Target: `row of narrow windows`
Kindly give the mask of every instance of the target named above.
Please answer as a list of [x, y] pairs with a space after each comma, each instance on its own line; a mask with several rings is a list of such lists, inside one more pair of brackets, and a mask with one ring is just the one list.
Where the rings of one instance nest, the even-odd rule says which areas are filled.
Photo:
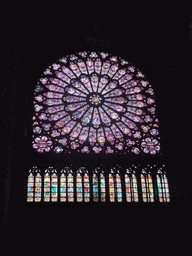
[[[107, 175], [102, 172], [95, 172], [90, 176], [89, 172], [81, 168], [74, 174], [72, 170], [61, 170], [60, 174], [58, 175], [56, 170], [48, 168], [42, 176], [40, 171], [38, 169], [34, 170], [30, 170], [28, 177], [27, 188], [27, 202], [38, 202], [42, 201], [49, 202], [54, 202], [58, 201], [63, 202], [91, 202], [89, 201], [98, 202], [105, 202], [109, 199], [110, 202], [123, 202], [123, 193], [124, 193], [126, 202], [139, 202], [138, 189], [138, 180], [134, 171], [127, 169], [125, 174], [123, 174], [124, 181], [122, 183], [122, 176], [118, 171], [114, 172], [112, 171]], [[143, 202], [154, 202], [154, 185], [152, 179], [151, 173], [144, 170], [142, 170], [139, 181], [141, 185], [142, 197]], [[157, 193], [159, 202], [170, 202], [168, 183], [166, 175], [159, 170], [156, 175]]]

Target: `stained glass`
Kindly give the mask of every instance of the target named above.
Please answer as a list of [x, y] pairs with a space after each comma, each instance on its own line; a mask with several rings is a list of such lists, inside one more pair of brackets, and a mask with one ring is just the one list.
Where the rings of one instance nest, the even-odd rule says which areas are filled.
[[74, 200], [74, 190], [73, 181], [73, 177], [72, 173], [69, 173], [67, 179], [67, 185], [68, 199], [69, 202], [73, 202]]
[[129, 171], [127, 168], [125, 176], [125, 184], [126, 200], [128, 202], [138, 202], [138, 197], [137, 180], [135, 175], [135, 171], [131, 171], [131, 168]]
[[151, 175], [144, 170], [143, 169], [141, 176], [141, 183], [142, 189], [143, 201], [146, 202], [154, 202], [153, 188], [152, 179]]
[[84, 200], [85, 202], [89, 202], [90, 200], [90, 195], [89, 182], [89, 178], [88, 173], [85, 173], [84, 176]]
[[51, 176], [51, 201], [57, 201], [57, 198], [58, 194], [57, 196], [58, 185], [57, 174], [55, 173], [54, 172]]
[[80, 173], [78, 173], [76, 177], [76, 188], [77, 198], [77, 202], [82, 202], [83, 200], [83, 193], [82, 182], [82, 178]]
[[125, 184], [126, 196], [126, 200], [127, 202], [131, 202], [131, 187], [130, 178], [127, 173], [126, 175], [125, 173]]
[[133, 201], [138, 202], [138, 193], [137, 184], [137, 180], [135, 175], [133, 172], [132, 177], [132, 181], [133, 195]]
[[64, 173], [62, 173], [60, 177], [60, 201], [62, 202], [66, 202], [66, 177]]
[[105, 202], [106, 200], [106, 193], [105, 182], [105, 178], [103, 173], [101, 173], [100, 176], [100, 186], [101, 198], [101, 202]]
[[109, 192], [110, 200], [111, 202], [115, 202], [115, 198], [114, 183], [114, 179], [111, 173], [109, 175]]
[[98, 202], [99, 200], [98, 185], [98, 178], [96, 174], [94, 172], [93, 177], [93, 200], [94, 202]]
[[117, 192], [116, 193], [117, 197], [117, 201], [120, 202], [122, 202], [122, 192], [121, 183], [121, 179], [119, 174], [116, 174], [116, 188]]
[[161, 172], [162, 171], [158, 170], [157, 178], [158, 194], [160, 203], [161, 202], [170, 202], [170, 198], [168, 185], [168, 181], [166, 175]]
[[44, 179], [44, 200], [45, 202], [49, 202], [50, 200], [50, 176], [48, 172], [46, 174], [45, 172]]
[[36, 177], [35, 178], [35, 201], [37, 202], [41, 201], [41, 177], [40, 173], [37, 173]]
[[[160, 150], [160, 141], [158, 127], [158, 120], [155, 115], [155, 100], [153, 90], [143, 74], [137, 69], [126, 61], [106, 53], [82, 52], [76, 54], [67, 56], [60, 59], [47, 68], [40, 79], [37, 82], [34, 92], [33, 140], [32, 145], [35, 150], [41, 153], [53, 151], [57, 153], [66, 152], [73, 150], [84, 153], [107, 154], [117, 152], [125, 154], [129, 153], [138, 154], [142, 152], [148, 154], [157, 154]], [[127, 144], [127, 140], [131, 140], [132, 143]]]
[[34, 191], [34, 177], [33, 173], [30, 173], [28, 177], [28, 181], [27, 192], [27, 202], [31, 202], [33, 201]]

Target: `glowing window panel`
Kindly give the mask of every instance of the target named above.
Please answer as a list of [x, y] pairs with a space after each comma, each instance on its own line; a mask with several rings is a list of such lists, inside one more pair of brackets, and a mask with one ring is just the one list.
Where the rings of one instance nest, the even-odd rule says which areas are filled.
[[93, 200], [94, 202], [98, 202], [99, 201], [98, 186], [98, 179], [96, 174], [94, 172], [93, 177]]
[[127, 202], [131, 202], [131, 185], [130, 178], [127, 173], [126, 175], [125, 173], [125, 185], [126, 199]]
[[170, 202], [170, 197], [169, 192], [168, 181], [166, 176], [164, 173], [163, 179], [164, 183], [163, 181], [165, 192], [166, 198], [166, 202]]
[[141, 178], [142, 193], [143, 197], [143, 201], [146, 202], [154, 202], [153, 187], [151, 175], [146, 173], [145, 171], [142, 171]]
[[80, 173], [78, 173], [76, 177], [76, 188], [77, 198], [77, 202], [82, 202], [83, 200], [83, 195], [82, 182], [82, 178]]
[[73, 202], [74, 200], [74, 190], [73, 181], [73, 177], [72, 173], [69, 173], [67, 179], [67, 185], [68, 199], [69, 202]]
[[134, 202], [138, 202], [138, 195], [137, 180], [135, 175], [133, 172], [132, 177], [132, 193], [133, 197], [132, 195], [132, 199]]
[[51, 201], [55, 202], [56, 200], [57, 202], [58, 193], [57, 195], [58, 185], [58, 180], [56, 172], [55, 174], [54, 172], [51, 176]]
[[105, 202], [106, 200], [106, 193], [105, 182], [105, 178], [103, 173], [101, 173], [100, 176], [100, 186], [101, 198], [101, 202]]
[[62, 202], [66, 202], [66, 177], [64, 173], [62, 173], [60, 177], [60, 201]]
[[141, 183], [142, 189], [143, 201], [146, 202], [147, 202], [146, 188], [144, 175], [142, 173], [141, 176]]
[[149, 173], [148, 175], [147, 185], [148, 187], [148, 194], [149, 196], [148, 197], [150, 202], [154, 202], [153, 188], [152, 179], [151, 175]]
[[49, 173], [46, 173], [44, 176], [44, 200], [45, 202], [49, 202], [50, 200], [50, 177]]
[[157, 181], [158, 193], [159, 201], [162, 202], [170, 202], [170, 200], [169, 191], [167, 178], [165, 174], [161, 174], [163, 173], [159, 170], [157, 176]]
[[[38, 80], [34, 92], [33, 138], [32, 146], [38, 153], [48, 152], [52, 151], [58, 153], [76, 151], [86, 154], [112, 154], [117, 151], [120, 154], [157, 154], [160, 150], [160, 140], [158, 128], [158, 120], [155, 113], [155, 97], [150, 84], [144, 75], [127, 61], [123, 60], [119, 57], [113, 56], [107, 53], [102, 53], [88, 52], [82, 53], [81, 52], [64, 57], [55, 62], [46, 69]], [[130, 136], [132, 143], [129, 142]]]
[[84, 200], [85, 202], [89, 202], [90, 200], [90, 194], [89, 181], [89, 177], [87, 173], [85, 173], [84, 176]]
[[35, 178], [35, 200], [36, 202], [40, 202], [41, 200], [41, 177], [40, 173], [37, 173], [36, 177]]
[[28, 177], [27, 194], [27, 202], [31, 202], [33, 201], [34, 193], [34, 177], [33, 173], [30, 173]]
[[122, 202], [122, 192], [121, 183], [121, 179], [119, 174], [116, 174], [116, 190], [117, 200], [118, 202]]
[[111, 173], [109, 175], [109, 190], [110, 202], [115, 202], [115, 198], [114, 183], [114, 179]]

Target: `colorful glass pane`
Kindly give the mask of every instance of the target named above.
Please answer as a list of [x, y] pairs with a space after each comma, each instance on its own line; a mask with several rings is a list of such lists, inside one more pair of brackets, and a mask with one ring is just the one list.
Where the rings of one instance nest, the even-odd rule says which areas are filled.
[[118, 202], [122, 202], [122, 192], [121, 183], [121, 179], [119, 174], [116, 174], [116, 190], [117, 200]]
[[166, 198], [166, 202], [170, 202], [170, 197], [169, 192], [168, 181], [166, 176], [165, 173], [163, 177], [164, 179], [165, 192]]
[[82, 178], [79, 172], [76, 177], [76, 188], [77, 198], [77, 202], [82, 202], [83, 200], [83, 195], [82, 182]]
[[60, 177], [60, 201], [62, 202], [66, 202], [66, 177], [64, 173], [62, 173]]
[[146, 202], [154, 202], [153, 187], [151, 174], [149, 172], [148, 174], [144, 171], [142, 171], [141, 178], [142, 189], [143, 195], [143, 201]]
[[36, 202], [40, 202], [41, 200], [41, 177], [40, 173], [37, 173], [36, 177], [35, 178], [35, 200]]
[[147, 196], [146, 187], [145, 178], [143, 174], [141, 174], [141, 181], [142, 191], [143, 201], [146, 202], [147, 202]]
[[101, 173], [100, 176], [100, 186], [101, 198], [101, 202], [105, 202], [106, 200], [106, 193], [105, 182], [105, 178], [103, 173]]
[[[40, 153], [53, 151], [57, 153], [66, 152], [71, 152], [71, 149], [84, 153], [101, 154], [119, 152], [120, 154], [129, 153], [138, 154], [141, 152], [148, 154], [157, 154], [160, 150], [160, 139], [158, 136], [158, 120], [155, 116], [155, 100], [153, 90], [143, 74], [132, 66], [126, 61], [106, 53], [82, 52], [59, 59], [46, 70], [38, 81], [34, 93], [33, 140], [32, 145], [35, 150]], [[132, 144], [127, 145], [127, 141], [131, 136]], [[141, 130], [141, 126], [145, 127], [146, 122], [149, 128]], [[154, 129], [153, 125], [157, 125], [157, 129]]]
[[93, 177], [93, 200], [94, 202], [98, 202], [99, 200], [98, 185], [98, 179], [96, 174], [94, 172]]
[[138, 202], [138, 195], [137, 180], [135, 175], [133, 172], [132, 177], [132, 192], [133, 196], [132, 197], [134, 202]]
[[150, 202], [154, 202], [153, 188], [152, 179], [151, 175], [149, 173], [147, 179], [148, 177], [148, 185], [147, 183], [148, 187], [148, 199]]
[[115, 202], [115, 198], [114, 183], [114, 179], [111, 173], [109, 175], [109, 190], [110, 202]]
[[125, 185], [126, 199], [127, 202], [131, 202], [131, 187], [130, 178], [127, 173], [126, 175], [125, 173]]
[[69, 173], [67, 179], [67, 185], [68, 199], [69, 202], [73, 202], [74, 200], [74, 190], [73, 181], [73, 177], [72, 173]]
[[45, 202], [49, 202], [50, 200], [50, 177], [49, 173], [46, 173], [44, 176], [44, 200]]
[[27, 202], [31, 202], [33, 201], [34, 191], [34, 177], [33, 173], [30, 173], [28, 177], [27, 190]]
[[57, 174], [55, 173], [54, 172], [51, 176], [51, 201], [57, 201], [57, 198], [58, 194], [57, 196], [58, 185]]
[[160, 203], [161, 202], [170, 202], [170, 197], [169, 193], [168, 182], [167, 178], [165, 174], [161, 174], [163, 173], [160, 171], [158, 171], [157, 178], [158, 195]]
[[87, 173], [85, 173], [84, 178], [84, 200], [85, 202], [89, 202], [90, 201], [90, 197], [89, 182], [89, 177]]

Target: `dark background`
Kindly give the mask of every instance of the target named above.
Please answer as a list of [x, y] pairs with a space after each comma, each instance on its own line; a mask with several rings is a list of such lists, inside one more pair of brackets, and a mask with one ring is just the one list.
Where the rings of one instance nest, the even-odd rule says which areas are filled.
[[[2, 192], [2, 206], [4, 235], [22, 233], [36, 220], [39, 224], [48, 219], [52, 213], [58, 224], [60, 219], [66, 220], [69, 215], [74, 223], [76, 215], [80, 220], [85, 220], [84, 215], [89, 216], [88, 222], [92, 221], [92, 215], [96, 218], [104, 214], [105, 220], [117, 213], [124, 220], [129, 216], [137, 214], [138, 218], [142, 217], [141, 212], [147, 217], [152, 216], [176, 218], [184, 218], [192, 216], [189, 210], [190, 190], [190, 167], [189, 169], [191, 139], [190, 134], [190, 89], [189, 78], [191, 62], [191, 45], [192, 41], [190, 34], [191, 14], [188, 1], [183, 1], [183, 5], [175, 3], [167, 6], [163, 4], [136, 6], [132, 7], [129, 3], [125, 6], [122, 2], [120, 5], [106, 8], [94, 5], [89, 8], [76, 9], [72, 6], [63, 8], [57, 6], [51, 11], [43, 8], [26, 7], [26, 12], [20, 12], [11, 17], [11, 25], [6, 25], [2, 33], [1, 61], [3, 65], [1, 69], [2, 116], [2, 136], [1, 140], [3, 145]], [[154, 206], [149, 205], [127, 206], [90, 206], [71, 206], [66, 210], [63, 206], [63, 212], [58, 205], [44, 205], [38, 206], [34, 204], [27, 206], [26, 201], [26, 177], [30, 165], [42, 162], [52, 163], [57, 162], [68, 162], [69, 160], [52, 156], [43, 156], [39, 158], [39, 154], [35, 154], [31, 147], [31, 112], [33, 108], [33, 93], [37, 79], [48, 66], [65, 55], [74, 54], [81, 51], [95, 51], [111, 53], [128, 61], [146, 75], [151, 84], [155, 94], [160, 129], [161, 145], [161, 153], [158, 157], [142, 159], [136, 158], [133, 162], [142, 161], [146, 163], [156, 161], [165, 165], [170, 187], [171, 203], [167, 206], [161, 204]], [[113, 159], [105, 159], [105, 164], [118, 161], [125, 164], [130, 160], [117, 158]], [[103, 162], [103, 158], [97, 157], [97, 159], [90, 158], [91, 164]]]

